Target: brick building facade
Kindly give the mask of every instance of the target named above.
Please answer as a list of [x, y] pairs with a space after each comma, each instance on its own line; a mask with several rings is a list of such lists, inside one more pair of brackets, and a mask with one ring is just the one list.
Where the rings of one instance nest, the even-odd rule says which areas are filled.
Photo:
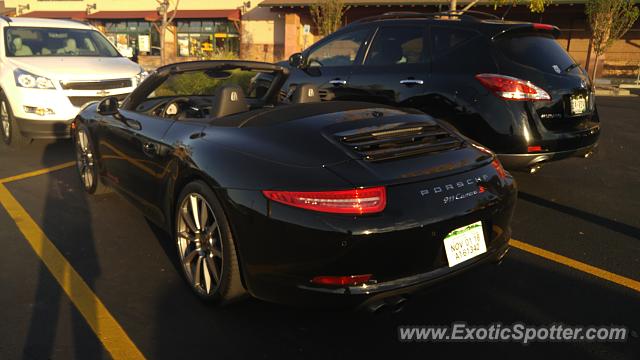
[[[308, 8], [318, 0], [217, 0], [213, 1], [195, 0], [181, 0], [174, 21], [169, 27], [164, 39], [160, 38], [155, 26], [159, 19], [157, 0], [139, 0], [135, 2], [124, 0], [5, 0], [7, 14], [23, 16], [76, 19], [94, 23], [124, 53], [135, 55], [143, 66], [154, 67], [160, 64], [159, 49], [161, 40], [165, 45], [167, 62], [180, 61], [217, 57], [236, 57], [267, 62], [282, 60], [310, 45], [319, 38]], [[502, 16], [509, 9], [506, 19], [548, 23], [560, 27], [562, 34], [558, 41], [580, 64], [593, 66], [593, 56], [589, 55], [590, 31], [584, 11], [584, 0], [554, 0], [542, 14], [531, 13], [526, 5], [521, 5], [510, 8], [504, 6], [495, 8], [491, 0], [480, 0], [472, 9]], [[600, 76], [613, 77], [636, 77], [640, 69], [640, 20], [624, 38], [615, 42], [598, 64]], [[348, 7], [342, 22], [346, 24], [361, 18], [387, 12], [404, 11], [434, 12], [448, 9], [448, 0], [343, 0]], [[470, 0], [458, 0], [459, 7], [464, 7]], [[307, 33], [304, 28], [312, 30]]]

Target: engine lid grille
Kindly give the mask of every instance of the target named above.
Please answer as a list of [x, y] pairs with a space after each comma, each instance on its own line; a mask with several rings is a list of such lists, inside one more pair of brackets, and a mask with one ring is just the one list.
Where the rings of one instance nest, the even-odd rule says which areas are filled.
[[362, 156], [364, 160], [375, 162], [423, 154], [440, 152], [461, 147], [465, 144], [463, 140], [438, 124], [432, 123], [393, 123], [380, 126], [369, 127], [341, 132], [335, 135], [341, 143], [352, 151]]

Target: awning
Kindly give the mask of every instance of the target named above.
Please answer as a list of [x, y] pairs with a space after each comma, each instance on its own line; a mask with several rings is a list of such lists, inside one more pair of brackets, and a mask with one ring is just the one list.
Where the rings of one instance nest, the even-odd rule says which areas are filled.
[[159, 20], [159, 15], [157, 11], [99, 11], [86, 16], [87, 19], [98, 20], [105, 20], [128, 19], [143, 19], [147, 21], [155, 21]]
[[[241, 14], [239, 9], [224, 9], [222, 10], [177, 10], [176, 19], [206, 19], [225, 18], [232, 21], [240, 21]], [[172, 15], [173, 11], [169, 14]]]
[[20, 15], [23, 17], [44, 18], [57, 19], [65, 19], [84, 20], [88, 17], [85, 11], [34, 11]]

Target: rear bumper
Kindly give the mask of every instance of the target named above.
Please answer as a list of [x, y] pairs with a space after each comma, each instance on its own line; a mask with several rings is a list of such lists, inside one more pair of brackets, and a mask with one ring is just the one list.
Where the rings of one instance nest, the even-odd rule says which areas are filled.
[[512, 170], [519, 170], [527, 168], [534, 165], [546, 162], [555, 161], [571, 157], [582, 157], [589, 153], [594, 151], [597, 147], [597, 143], [592, 145], [572, 150], [552, 152], [525, 154], [499, 154], [497, 155], [505, 168]]
[[70, 127], [73, 119], [67, 120], [52, 121], [50, 120], [32, 120], [17, 118], [17, 120], [20, 131], [25, 137], [33, 139], [65, 139], [70, 138]]
[[[245, 190], [227, 190], [228, 213], [237, 245], [245, 286], [253, 296], [268, 301], [308, 307], [353, 307], [392, 296], [409, 294], [488, 262], [498, 262], [506, 252], [511, 233], [510, 224], [516, 200], [515, 182], [510, 177], [500, 186], [491, 186], [480, 196], [459, 201], [448, 208], [441, 206], [441, 196], [434, 196], [432, 201], [420, 197], [416, 189], [424, 188], [425, 184], [411, 184], [402, 189], [387, 188], [389, 203], [384, 212], [377, 215], [357, 217], [316, 213], [268, 202], [261, 193]], [[482, 220], [487, 252], [453, 267], [449, 267], [443, 241], [451, 230]], [[339, 287], [316, 285], [310, 281], [316, 276], [345, 276], [371, 273], [373, 280], [365, 285]], [[419, 199], [413, 203], [411, 198]]]

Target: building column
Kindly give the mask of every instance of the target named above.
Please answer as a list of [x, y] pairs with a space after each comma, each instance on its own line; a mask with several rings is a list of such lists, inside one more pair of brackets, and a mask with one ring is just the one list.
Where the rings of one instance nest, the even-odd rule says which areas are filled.
[[164, 52], [163, 56], [166, 65], [178, 61], [177, 56], [177, 27], [173, 24], [169, 24], [166, 29], [163, 39], [161, 34], [161, 39], [164, 43]]
[[301, 47], [299, 43], [300, 21], [300, 16], [296, 13], [284, 13], [285, 18], [284, 45], [284, 58], [286, 59], [293, 54], [301, 51]]

